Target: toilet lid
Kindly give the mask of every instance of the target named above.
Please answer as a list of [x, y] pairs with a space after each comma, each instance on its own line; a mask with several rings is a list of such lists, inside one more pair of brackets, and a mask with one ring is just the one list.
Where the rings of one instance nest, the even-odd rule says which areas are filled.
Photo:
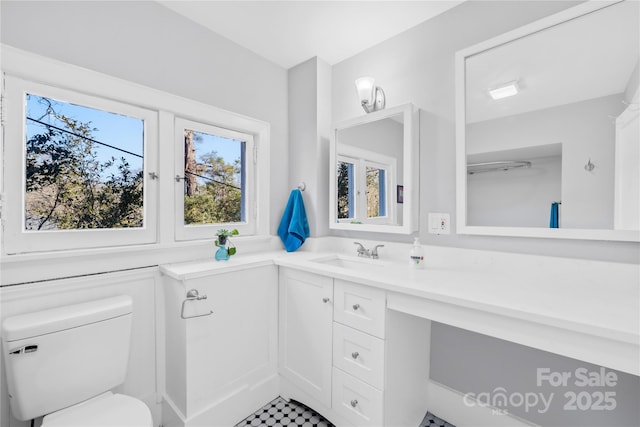
[[152, 427], [153, 423], [149, 408], [141, 401], [129, 396], [108, 392], [81, 403], [50, 414], [44, 417], [42, 427]]

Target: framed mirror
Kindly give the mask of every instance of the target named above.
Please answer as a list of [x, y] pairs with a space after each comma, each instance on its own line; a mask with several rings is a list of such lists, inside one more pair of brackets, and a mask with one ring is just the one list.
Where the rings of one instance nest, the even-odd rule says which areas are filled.
[[411, 104], [405, 104], [400, 106], [379, 111], [335, 124], [332, 130], [330, 150], [330, 229], [409, 234], [417, 229], [418, 217], [418, 187], [419, 183], [418, 168], [419, 155], [418, 150], [418, 110]]
[[459, 52], [456, 56], [456, 128], [457, 232], [463, 234], [629, 241], [640, 241], [640, 125], [639, 114], [640, 2], [627, 0], [615, 2], [587, 2]]

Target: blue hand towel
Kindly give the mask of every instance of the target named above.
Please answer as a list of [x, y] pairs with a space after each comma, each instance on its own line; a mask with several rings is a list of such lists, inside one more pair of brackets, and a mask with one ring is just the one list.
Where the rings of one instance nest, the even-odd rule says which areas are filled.
[[550, 218], [549, 228], [559, 228], [559, 207], [557, 202], [553, 202], [551, 205]]
[[278, 229], [278, 233], [284, 245], [287, 252], [292, 252], [298, 249], [304, 242], [309, 235], [309, 227], [303, 200], [301, 191], [298, 189], [291, 190], [291, 192]]

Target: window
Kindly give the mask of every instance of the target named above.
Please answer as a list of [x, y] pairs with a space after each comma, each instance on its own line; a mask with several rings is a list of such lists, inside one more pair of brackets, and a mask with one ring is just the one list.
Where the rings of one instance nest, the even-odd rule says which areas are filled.
[[176, 118], [176, 147], [179, 149], [176, 154], [176, 181], [184, 183], [176, 192], [177, 205], [176, 210], [176, 238], [180, 240], [210, 237], [217, 228], [236, 228], [244, 235], [253, 233], [255, 229], [253, 192], [255, 187], [254, 174], [255, 152], [253, 136], [251, 135], [184, 119]]
[[141, 228], [144, 224], [143, 207], [144, 179], [143, 175], [144, 121], [140, 119], [108, 112], [27, 93], [25, 123], [26, 129], [25, 176], [25, 231], [75, 229], [110, 228]]
[[148, 146], [156, 141], [157, 113], [125, 104], [31, 82], [8, 76], [6, 80], [7, 114], [5, 153], [8, 159], [23, 159], [19, 162], [5, 161], [6, 175], [21, 180], [6, 188], [7, 203], [20, 208], [7, 210], [6, 251], [10, 253], [155, 242], [155, 209], [148, 209], [154, 199], [151, 181], [145, 172], [154, 163], [148, 154]]
[[[268, 235], [270, 224], [270, 123], [112, 77], [6, 47], [3, 51], [3, 115], [1, 188], [2, 253], [7, 255], [93, 248], [97, 257], [118, 251], [116, 247], [148, 245], [130, 249], [134, 253], [173, 248], [177, 241], [212, 239], [219, 228], [237, 228], [242, 235]], [[191, 143], [193, 157], [185, 158], [185, 142]], [[119, 265], [109, 264], [108, 269], [130, 266], [128, 259]]]
[[396, 160], [390, 157], [353, 147], [342, 147], [342, 154], [338, 154], [336, 171], [337, 177], [337, 218], [339, 222], [362, 223], [392, 224], [395, 217], [395, 209], [393, 208], [392, 197], [388, 197], [390, 190], [395, 188], [395, 176]]

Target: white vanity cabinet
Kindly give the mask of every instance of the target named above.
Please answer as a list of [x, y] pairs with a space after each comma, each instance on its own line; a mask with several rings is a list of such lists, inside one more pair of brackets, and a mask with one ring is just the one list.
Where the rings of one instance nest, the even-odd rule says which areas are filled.
[[[242, 263], [232, 260], [225, 263], [210, 261], [160, 266], [163, 277], [165, 308], [166, 388], [163, 405], [163, 424], [168, 427], [186, 427], [208, 425], [233, 425], [278, 394], [277, 355], [278, 270], [269, 259], [253, 261], [246, 256]], [[188, 298], [190, 290], [197, 290], [199, 298]]]
[[289, 396], [312, 406], [318, 402], [328, 408], [331, 404], [332, 335], [333, 301], [333, 278], [308, 273], [293, 269], [281, 268], [279, 275], [280, 304], [279, 309], [279, 373], [307, 396]]
[[386, 291], [375, 287], [299, 270], [295, 268], [280, 267], [279, 348], [279, 372], [282, 377], [281, 388], [284, 398], [297, 400], [309, 405], [321, 413], [339, 427], [346, 426], [414, 426], [419, 424], [427, 408], [426, 386], [429, 376], [429, 356], [430, 322], [425, 319], [386, 310]]

